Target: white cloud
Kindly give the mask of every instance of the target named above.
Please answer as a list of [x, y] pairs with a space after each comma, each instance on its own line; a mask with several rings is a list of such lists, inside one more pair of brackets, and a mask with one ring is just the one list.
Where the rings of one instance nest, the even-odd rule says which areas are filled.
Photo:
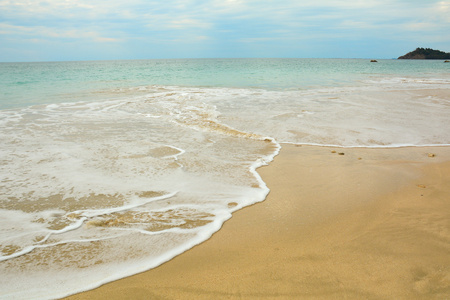
[[447, 23], [447, 26], [450, 22], [450, 0], [446, 1], [441, 1], [435, 4], [436, 5], [432, 8], [431, 13], [432, 14], [441, 22]]
[[181, 19], [171, 20], [169, 23], [168, 27], [173, 28], [180, 29], [197, 28], [206, 29], [211, 28], [211, 24], [203, 21], [194, 19], [187, 18], [185, 19]]
[[28, 37], [28, 39], [36, 41], [37, 40], [41, 41], [47, 38], [58, 38], [78, 40], [83, 39], [92, 40], [98, 42], [117, 42], [121, 39], [111, 38], [102, 36], [98, 32], [92, 31], [88, 31], [76, 29], [69, 29], [69, 30], [58, 28], [50, 28], [42, 26], [32, 26], [34, 27], [12, 25], [8, 24], [0, 23], [0, 34], [9, 35], [22, 36]]

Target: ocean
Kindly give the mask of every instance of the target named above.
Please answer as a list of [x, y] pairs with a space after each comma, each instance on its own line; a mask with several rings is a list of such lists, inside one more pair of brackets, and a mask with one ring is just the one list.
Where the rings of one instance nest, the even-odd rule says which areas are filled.
[[450, 64], [437, 60], [379, 60], [375, 63], [362, 59], [173, 59], [159, 60], [11, 63], [0, 63], [0, 290], [0, 299], [52, 299], [91, 289], [105, 283], [156, 267], [211, 237], [236, 210], [264, 200], [270, 190], [256, 172], [257, 167], [270, 164], [284, 143], [346, 147], [450, 146]]

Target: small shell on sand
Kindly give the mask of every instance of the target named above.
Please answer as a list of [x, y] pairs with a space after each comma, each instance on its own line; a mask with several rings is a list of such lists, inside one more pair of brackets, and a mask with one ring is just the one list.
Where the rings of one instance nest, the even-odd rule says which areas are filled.
[[337, 154], [339, 155], [345, 155], [345, 153], [341, 152], [339, 153]]
[[423, 184], [417, 184], [416, 186], [420, 188], [425, 188], [427, 187]]
[[432, 153], [428, 153], [428, 157], [435, 157], [436, 155]]

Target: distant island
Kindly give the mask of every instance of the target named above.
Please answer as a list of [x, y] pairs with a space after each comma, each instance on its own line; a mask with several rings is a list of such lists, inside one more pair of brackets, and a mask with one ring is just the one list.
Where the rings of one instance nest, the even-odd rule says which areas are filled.
[[450, 59], [450, 53], [447, 53], [439, 50], [435, 50], [430, 48], [417, 48], [417, 49], [402, 56], [398, 57], [398, 59]]

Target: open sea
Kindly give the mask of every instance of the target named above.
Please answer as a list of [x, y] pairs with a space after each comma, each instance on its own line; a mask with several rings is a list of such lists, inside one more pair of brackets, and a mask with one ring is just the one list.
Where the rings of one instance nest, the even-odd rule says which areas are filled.
[[0, 299], [53, 299], [94, 288], [105, 283], [156, 267], [209, 238], [236, 210], [264, 200], [269, 190], [255, 169], [271, 162], [283, 143], [326, 145], [349, 147], [394, 147], [450, 144], [450, 64], [439, 60], [380, 60], [376, 63], [363, 59], [173, 59], [161, 60], [17, 63], [0, 63]]

